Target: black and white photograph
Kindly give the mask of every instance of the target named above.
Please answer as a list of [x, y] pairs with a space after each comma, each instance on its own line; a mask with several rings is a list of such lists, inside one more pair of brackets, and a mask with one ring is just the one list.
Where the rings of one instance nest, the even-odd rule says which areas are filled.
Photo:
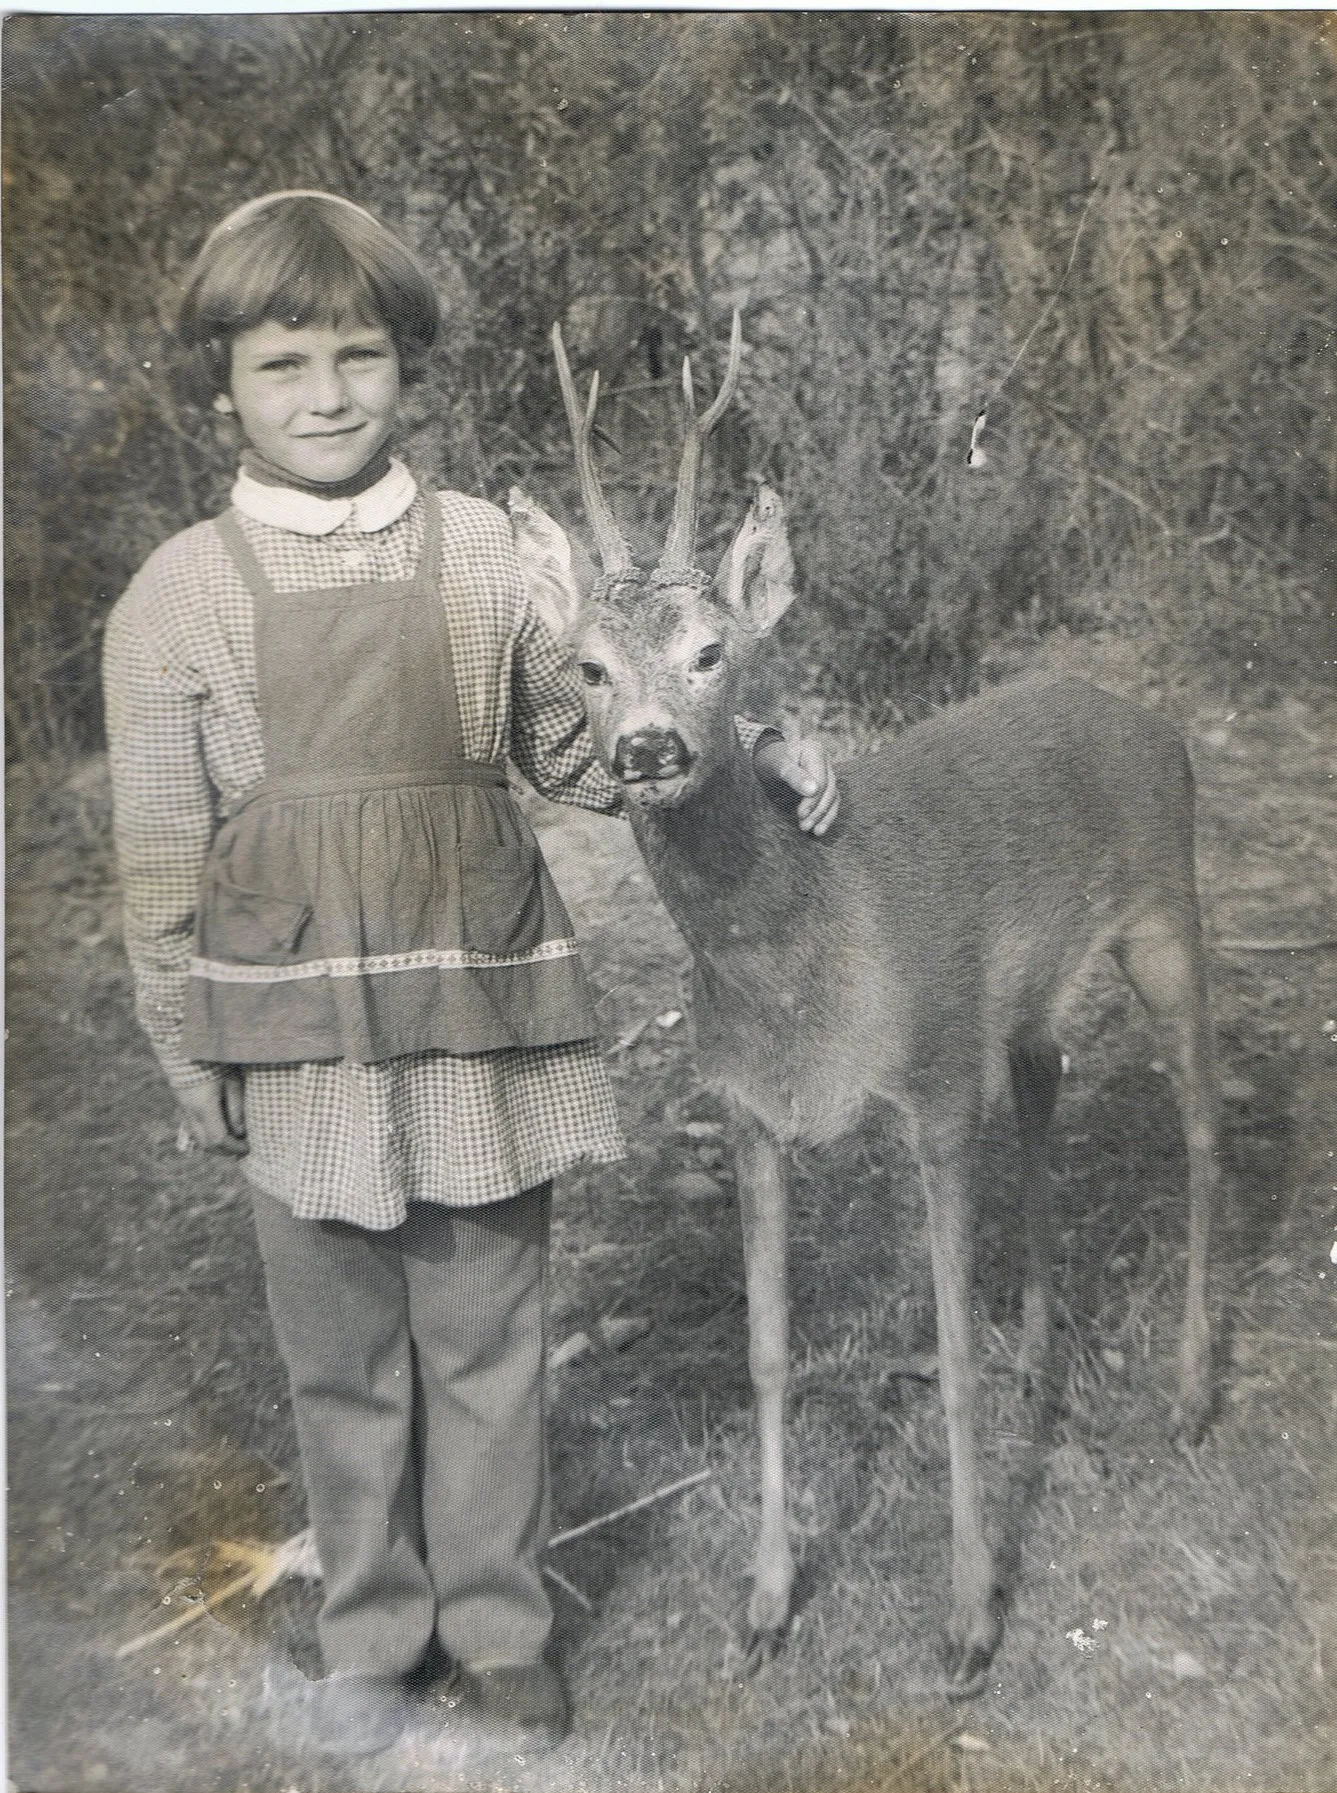
[[5, 1195], [8, 1793], [1336, 1793], [1337, 1764], [1337, 16], [1318, 10], [602, 10], [10, 13], [2, 35], [6, 862]]

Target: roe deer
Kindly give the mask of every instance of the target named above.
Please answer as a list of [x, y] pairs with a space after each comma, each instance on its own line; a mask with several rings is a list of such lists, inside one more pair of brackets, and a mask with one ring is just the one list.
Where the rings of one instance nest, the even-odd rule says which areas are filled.
[[571, 647], [584, 680], [595, 750], [625, 789], [632, 827], [658, 891], [694, 954], [694, 1005], [700, 1067], [733, 1109], [761, 1470], [761, 1515], [749, 1616], [755, 1644], [777, 1641], [787, 1620], [794, 1572], [785, 1517], [783, 1422], [787, 1369], [787, 1147], [829, 1141], [853, 1125], [867, 1097], [888, 1098], [900, 1111], [926, 1196], [951, 1479], [952, 1603], [947, 1642], [948, 1692], [977, 1692], [1002, 1635], [1002, 1599], [985, 1530], [975, 1441], [972, 1264], [983, 1114], [1009, 1083], [1023, 1145], [1028, 1257], [1023, 1289], [1022, 1364], [1039, 1375], [1049, 1354], [1051, 1250], [1045, 1143], [1062, 1071], [1053, 1029], [1058, 1000], [1093, 954], [1110, 951], [1161, 1030], [1176, 1074], [1189, 1176], [1188, 1273], [1178, 1367], [1177, 1429], [1195, 1437], [1206, 1421], [1211, 1391], [1206, 1255], [1216, 1179], [1216, 1089], [1204, 957], [1194, 879], [1192, 781], [1184, 744], [1164, 721], [1076, 679], [1025, 680], [951, 708], [840, 768], [840, 816], [824, 840], [802, 835], [762, 792], [731, 722], [740, 666], [793, 600], [793, 571], [780, 499], [763, 486], [713, 579], [694, 564], [696, 482], [703, 442], [736, 386], [741, 338], [736, 316], [729, 368], [715, 404], [698, 420], [684, 367], [687, 437], [669, 543], [653, 572], [637, 569], [600, 490], [589, 448], [599, 383], [581, 412], [557, 328], [554, 343], [584, 499], [605, 569], [585, 600], [576, 587], [566, 535], [520, 490], [510, 496], [516, 541], [536, 605]]

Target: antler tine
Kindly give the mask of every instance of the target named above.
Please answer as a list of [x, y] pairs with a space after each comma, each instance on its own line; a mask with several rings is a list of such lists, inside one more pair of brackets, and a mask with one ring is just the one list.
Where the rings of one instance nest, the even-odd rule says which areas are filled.
[[702, 417], [696, 418], [690, 360], [684, 360], [683, 389], [687, 425], [672, 522], [659, 566], [661, 571], [678, 571], [690, 568], [693, 562], [697, 517], [697, 483], [704, 444], [737, 390], [741, 361], [742, 337], [740, 312], [734, 309], [728, 363], [718, 395]]
[[729, 353], [724, 379], [717, 397], [697, 426], [703, 439], [708, 436], [731, 401], [736, 391], [740, 375], [742, 343], [741, 318], [739, 310], [735, 309], [732, 315], [731, 335]]
[[559, 323], [554, 323], [552, 341], [563, 400], [573, 444], [583, 503], [606, 574], [617, 575], [629, 571], [633, 565], [630, 550], [621, 534], [599, 484], [593, 461], [591, 439], [599, 392], [599, 377], [596, 371], [592, 379], [587, 403], [582, 413], [566, 353]]

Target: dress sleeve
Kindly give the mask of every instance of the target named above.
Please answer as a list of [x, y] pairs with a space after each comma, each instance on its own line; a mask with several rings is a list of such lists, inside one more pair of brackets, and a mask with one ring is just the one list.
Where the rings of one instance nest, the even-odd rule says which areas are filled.
[[515, 643], [512, 667], [512, 714], [510, 752], [522, 773], [542, 796], [609, 815], [620, 813], [624, 805], [620, 787], [596, 760], [577, 674], [548, 629], [528, 606]]
[[764, 724], [737, 714], [734, 718], [735, 731], [741, 744], [751, 754], [755, 754], [757, 748], [765, 739], [784, 739], [783, 732], [778, 726], [771, 724]]
[[163, 653], [154, 651], [128, 594], [113, 610], [105, 634], [103, 672], [113, 803], [113, 827], [123, 900], [125, 941], [135, 984], [136, 1012], [172, 1085], [179, 1088], [216, 1080], [220, 1068], [187, 1060], [181, 1050], [182, 1019], [200, 876], [215, 827], [214, 795], [204, 766], [199, 730], [200, 691], [187, 673], [173, 668]]

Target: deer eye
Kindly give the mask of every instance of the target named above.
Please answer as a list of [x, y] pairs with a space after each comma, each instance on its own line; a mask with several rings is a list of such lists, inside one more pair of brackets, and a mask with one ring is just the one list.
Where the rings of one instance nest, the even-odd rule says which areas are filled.
[[605, 667], [597, 662], [589, 660], [578, 661], [578, 669], [583, 680], [587, 685], [597, 686], [609, 683], [609, 676]]
[[717, 642], [708, 644], [699, 651], [694, 662], [693, 670], [700, 671], [708, 671], [719, 665], [723, 657], [723, 645]]

